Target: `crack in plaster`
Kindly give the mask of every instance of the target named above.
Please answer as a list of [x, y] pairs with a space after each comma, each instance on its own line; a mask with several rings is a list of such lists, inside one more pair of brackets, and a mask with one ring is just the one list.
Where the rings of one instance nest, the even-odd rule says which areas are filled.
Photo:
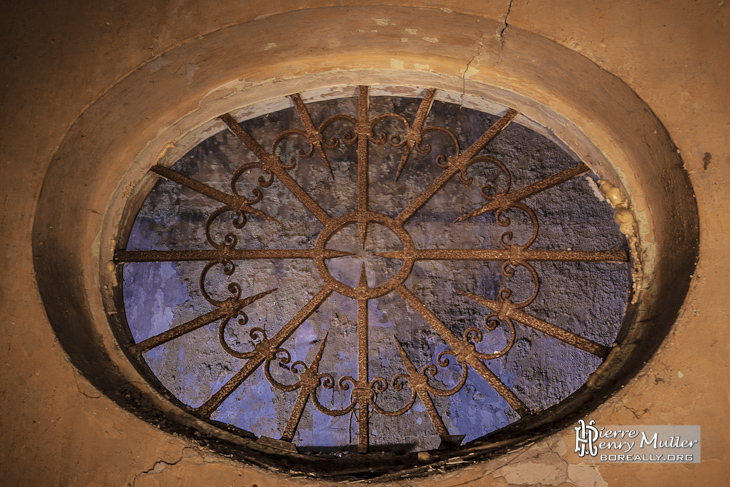
[[498, 66], [502, 61], [502, 51], [504, 47], [506, 32], [509, 26], [508, 19], [510, 15], [512, 8], [514, 0], [509, 0], [504, 18], [502, 27], [497, 31], [497, 36], [499, 44], [498, 56], [498, 60], [494, 66]]
[[512, 6], [514, 0], [509, 0], [506, 13], [503, 22], [503, 26], [498, 32], [498, 37], [500, 45], [500, 49], [504, 44], [504, 36], [508, 27], [509, 27], [508, 18], [511, 12]]
[[623, 404], [624, 408], [625, 408], [632, 413], [634, 417], [638, 420], [645, 414], [649, 411], [649, 408], [646, 408], [642, 410], [644, 411], [639, 411], [633, 408], [632, 408], [625, 404]]
[[150, 469], [141, 472], [135, 475], [135, 476], [131, 483], [128, 484], [129, 487], [134, 487], [138, 479], [147, 475], [153, 475], [161, 473], [169, 466], [174, 466], [180, 463], [185, 457], [185, 450], [192, 448], [187, 446], [181, 450], [180, 458], [174, 461], [170, 462], [163, 460], [157, 460]]
[[70, 361], [67, 357], [64, 356], [64, 359], [69, 366], [70, 366], [76, 388], [79, 393], [89, 399], [97, 399], [101, 398], [103, 394], [100, 392], [84, 378], [80, 379], [85, 383], [87, 387], [91, 387], [94, 391], [98, 392], [98, 395], [91, 395], [83, 391], [81, 387], [81, 383], [79, 381], [79, 373], [74, 365]]
[[460, 106], [463, 107], [463, 100], [466, 93], [466, 78], [468, 74], [472, 64], [475, 60], [483, 55], [484, 43], [485, 32], [483, 30], [480, 36], [478, 45], [477, 49], [475, 53], [467, 63], [461, 77], [462, 79], [462, 90], [460, 102]]
[[627, 405], [624, 399], [618, 399], [616, 400], [605, 403], [605, 406], [611, 408], [610, 413], [610, 417], [616, 421], [616, 424], [621, 424], [623, 420], [620, 416], [620, 411], [624, 409], [630, 412], [636, 420], [641, 420], [653, 407], [653, 403], [650, 404], [642, 409], [635, 409]]

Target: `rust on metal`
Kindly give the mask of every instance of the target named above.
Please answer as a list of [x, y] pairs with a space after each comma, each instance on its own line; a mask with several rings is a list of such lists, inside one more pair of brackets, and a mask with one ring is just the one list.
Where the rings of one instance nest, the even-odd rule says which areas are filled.
[[[305, 369], [300, 375], [300, 379], [297, 384], [301, 388], [290, 417], [284, 430], [281, 437], [282, 440], [291, 442], [293, 438], [305, 407], [310, 397], [315, 391], [320, 382], [319, 367], [328, 335], [325, 335], [318, 351], [310, 366]], [[297, 364], [296, 363], [292, 365], [293, 369]]]
[[482, 261], [544, 261], [577, 262], [628, 262], [630, 259], [628, 251], [605, 251], [539, 250], [525, 249], [519, 246], [513, 248], [505, 249], [415, 249], [409, 253], [405, 250], [400, 250], [381, 252], [374, 254], [381, 257], [402, 260], [408, 258], [416, 261], [425, 260], [453, 260]]
[[206, 325], [225, 318], [230, 318], [235, 316], [240, 313], [242, 309], [276, 290], [272, 289], [244, 299], [233, 300], [229, 300], [225, 302], [217, 309], [180, 325], [174, 327], [164, 332], [144, 340], [135, 344], [130, 347], [130, 352], [134, 354], [140, 354], [145, 352]]
[[143, 262], [203, 261], [249, 260], [260, 259], [266, 260], [271, 259], [315, 259], [318, 255], [325, 259], [329, 259], [354, 255], [353, 253], [344, 251], [325, 249], [319, 254], [315, 253], [315, 249], [238, 249], [227, 247], [223, 247], [215, 250], [175, 250], [117, 251], [115, 255], [115, 261], [120, 263]]
[[[231, 193], [225, 193], [159, 164], [150, 171], [224, 204], [208, 216], [204, 229], [210, 250], [117, 250], [113, 260], [120, 265], [148, 262], [207, 262], [199, 278], [200, 293], [214, 310], [128, 347], [129, 352], [137, 356], [207, 325], [219, 321], [218, 338], [226, 353], [246, 361], [243, 367], [193, 413], [206, 419], [261, 366], [272, 387], [298, 395], [280, 439], [291, 443], [307, 404], [332, 417], [355, 414], [358, 425], [357, 451], [365, 454], [370, 448], [370, 423], [372, 415], [401, 416], [409, 411], [420, 400], [441, 439], [462, 438], [449, 431], [432, 398], [455, 395], [475, 373], [485, 379], [521, 417], [531, 412], [522, 400], [490, 370], [485, 361], [508, 354], [515, 341], [514, 321], [604, 359], [612, 349], [537, 318], [524, 310], [536, 297], [540, 288], [539, 275], [529, 262], [627, 262], [631, 258], [626, 251], [530, 250], [540, 228], [534, 211], [522, 200], [590, 171], [583, 163], [515, 191], [511, 187], [511, 173], [504, 163], [479, 153], [516, 118], [518, 112], [510, 108], [468, 148], [462, 152], [456, 135], [447, 127], [425, 125], [436, 95], [436, 89], [427, 89], [412, 122], [392, 112], [370, 118], [369, 87], [359, 86], [356, 118], [341, 114], [332, 115], [316, 127], [299, 93], [290, 96], [305, 130], [288, 129], [277, 136], [270, 151], [265, 149], [228, 113], [219, 117], [259, 160], [240, 167], [231, 180]], [[451, 249], [417, 248], [404, 224], [457, 174], [468, 184], [467, 168], [476, 163], [492, 164], [506, 176], [506, 188], [491, 197], [482, 189], [486, 204], [458, 218], [458, 222], [490, 211], [496, 215], [497, 225], [508, 226], [507, 210], [518, 210], [527, 214], [534, 228], [530, 241], [519, 245], [511, 243], [511, 231], [501, 235], [502, 249]], [[309, 259], [314, 263], [325, 285], [270, 338], [262, 328], [253, 328], [248, 332], [255, 345], [251, 351], [234, 350], [225, 340], [226, 328], [234, 323], [246, 325], [245, 307], [269, 295], [276, 297], [275, 288], [245, 298], [238, 282], [227, 287], [231, 294], [227, 299], [214, 298], [206, 287], [206, 276], [211, 272], [222, 272], [232, 277], [237, 262], [249, 260]], [[416, 261], [426, 260], [475, 261], [500, 261], [504, 276], [513, 277], [518, 266], [532, 278], [532, 294], [522, 302], [513, 302], [510, 288], [499, 289], [499, 300], [491, 300], [467, 290], [455, 291], [489, 309], [482, 323], [475, 323], [459, 337], [405, 285]], [[406, 353], [406, 347], [393, 337], [406, 373], [389, 378], [369, 376], [369, 301], [396, 292], [449, 346], [433, 363], [418, 370]], [[369, 210], [369, 144], [389, 144], [403, 151], [395, 174], [398, 180], [413, 152], [429, 154], [432, 146], [423, 144], [423, 136], [435, 132], [446, 133], [455, 146], [451, 158], [440, 154], [435, 160], [444, 171], [395, 218]], [[210, 228], [225, 212], [234, 214], [233, 227], [243, 229], [248, 215], [279, 223], [272, 217], [255, 208], [276, 177], [324, 225], [312, 249], [241, 249], [236, 234], [228, 233], [221, 241]], [[336, 377], [321, 371], [327, 336], [323, 338], [310, 365], [300, 361], [288, 365], [292, 354], [282, 345], [335, 292], [357, 301], [357, 376]], [[288, 172], [299, 162], [293, 156], [287, 165], [276, 155], [279, 143], [287, 137], [302, 137], [310, 147], [298, 151], [299, 159], [308, 159], [316, 153], [332, 177], [332, 170], [326, 151], [344, 144], [357, 144], [357, 210], [333, 219]], [[401, 262], [400, 269], [387, 282], [370, 288], [363, 263], [358, 285], [348, 286], [329, 273], [325, 260], [355, 255], [351, 252], [327, 249], [327, 242], [346, 225], [357, 224], [360, 244], [364, 247], [369, 223], [384, 225], [399, 237], [402, 249], [374, 254]], [[484, 332], [492, 331], [494, 319], [505, 324], [510, 337], [502, 350], [487, 354], [476, 350]], [[460, 380], [448, 390], [436, 386], [435, 374], [450, 363], [446, 356], [451, 355], [461, 368]], [[255, 167], [264, 172], [251, 199], [238, 195], [237, 182], [246, 170]], [[350, 391], [349, 404], [339, 409], [330, 408], [320, 403], [319, 391], [338, 388]], [[378, 396], [388, 388], [398, 392], [408, 387], [410, 396], [399, 409], [385, 410], [378, 402]], [[328, 140], [323, 136], [325, 129], [337, 121], [352, 125], [352, 131]], [[377, 125], [385, 119], [397, 120], [403, 127], [402, 132], [389, 135], [378, 133]], [[274, 362], [298, 378], [293, 383], [281, 383], [270, 369]]]
[[[403, 225], [435, 194], [458, 172], [461, 172], [463, 177], [468, 166], [472, 164], [475, 157], [483, 148], [511, 123], [518, 114], [517, 111], [510, 109], [473, 144], [463, 153], [458, 153], [450, 158], [445, 166], [444, 172], [413, 202], [405, 209], [401, 213], [396, 219], [399, 224]], [[452, 139], [456, 140], [456, 137], [452, 135]], [[449, 132], [448, 129], [443, 129]]]
[[412, 127], [408, 129], [403, 137], [404, 149], [399, 165], [396, 172], [396, 180], [398, 180], [414, 148], [423, 153], [428, 152], [429, 148], [421, 148], [420, 145], [422, 140], [424, 124], [433, 104], [436, 93], [436, 89], [428, 89], [416, 113]]
[[499, 194], [492, 198], [490, 202], [479, 208], [457, 219], [457, 222], [463, 221], [469, 218], [488, 212], [499, 210], [504, 210], [509, 208], [519, 201], [523, 199], [538, 193], [590, 171], [589, 167], [582, 163], [573, 167], [526, 187], [511, 193], [505, 193]]
[[203, 417], [208, 418], [232, 392], [238, 388], [250, 374], [254, 372], [267, 358], [272, 350], [277, 348], [293, 334], [296, 330], [333, 292], [330, 288], [324, 287], [285, 325], [271, 339], [264, 338], [256, 348], [254, 354], [244, 366], [210, 398], [195, 411]]
[[[360, 298], [358, 302], [357, 331], [358, 341], [358, 372], [357, 387], [368, 387], [368, 352], [369, 348], [368, 343], [368, 298]], [[369, 443], [368, 434], [369, 427], [368, 422], [369, 401], [366, 400], [366, 395], [361, 395], [361, 400], [358, 405], [358, 451], [361, 453], [367, 453]], [[361, 269], [358, 287], [365, 290], [368, 286], [366, 276], [366, 270], [364, 262]]]
[[219, 191], [205, 184], [158, 164], [151, 168], [152, 171], [168, 179], [178, 183], [213, 199], [226, 204], [231, 207], [234, 211], [250, 213], [265, 219], [278, 223], [275, 219], [252, 207], [251, 201], [239, 196], [230, 195]]
[[278, 157], [268, 152], [229, 114], [224, 114], [219, 117], [237, 137], [238, 136], [246, 145], [259, 159], [265, 170], [274, 174], [322, 223], [326, 224], [332, 219], [320, 206], [288, 173]]
[[[358, 109], [358, 120], [356, 130], [356, 135], [358, 143], [358, 160], [357, 167], [358, 189], [358, 214], [361, 215], [368, 211], [369, 194], [368, 145], [372, 129], [369, 122], [369, 94], [368, 87], [364, 86], [359, 86]], [[368, 220], [360, 216], [357, 223], [361, 244], [364, 247], [367, 235]]]
[[460, 290], [455, 290], [456, 292], [473, 300], [497, 313], [498, 317], [503, 320], [514, 320], [529, 326], [535, 329], [571, 345], [593, 354], [601, 358], [605, 358], [611, 349], [602, 345], [537, 318], [523, 311], [508, 299], [503, 299], [499, 301], [490, 300], [478, 295], [468, 292]]
[[[302, 122], [305, 128], [307, 141], [310, 145], [317, 153], [325, 165], [330, 175], [330, 177], [334, 179], [334, 177], [330, 163], [324, 150], [325, 146], [324, 138], [322, 134], [314, 125], [308, 111], [299, 94], [292, 94], [291, 98]], [[307, 157], [306, 153], [300, 152], [300, 156]]]
[[473, 344], [461, 340], [445, 325], [409, 290], [400, 284], [396, 290], [412, 308], [426, 320], [429, 324], [445, 341], [459, 361], [467, 363], [493, 387], [516, 412], [522, 416], [526, 415], [529, 411], [523, 402], [484, 364], [480, 358], [476, 356]]
[[423, 404], [439, 436], [447, 436], [449, 433], [428, 392], [428, 381], [425, 373], [419, 373], [408, 357], [400, 342], [396, 338], [395, 340], [403, 363], [406, 369], [410, 385], [415, 390]]

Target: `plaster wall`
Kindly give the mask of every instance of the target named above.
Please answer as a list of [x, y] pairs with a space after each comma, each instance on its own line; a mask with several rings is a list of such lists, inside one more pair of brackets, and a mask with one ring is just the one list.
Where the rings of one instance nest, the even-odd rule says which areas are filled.
[[[479, 486], [532, 485], [570, 486], [617, 485], [725, 485], [730, 477], [727, 435], [730, 431], [730, 393], [727, 386], [727, 276], [730, 266], [726, 253], [730, 215], [724, 208], [730, 198], [725, 188], [730, 178], [730, 93], [726, 82], [730, 64], [730, 6], [718, 1], [612, 2], [563, 1], [542, 3], [514, 0], [510, 2], [451, 1], [389, 3], [426, 8], [417, 34], [396, 37], [383, 25], [392, 8], [363, 0], [348, 5], [369, 6], [368, 15], [355, 20], [368, 37], [355, 33], [331, 45], [315, 46], [317, 52], [300, 52], [300, 61], [293, 66], [283, 54], [262, 57], [258, 70], [262, 79], [306, 72], [314, 66], [345, 70], [370, 66], [395, 73], [432, 72], [468, 80], [504, 61], [514, 31], [533, 32], [579, 53], [622, 80], [643, 99], [663, 123], [681, 155], [695, 192], [700, 219], [700, 257], [688, 296], [675, 327], [659, 352], [637, 377], [590, 417], [604, 424], [701, 424], [703, 463], [679, 465], [624, 464], [595, 466], [572, 454], [573, 429], [502, 458], [429, 479], [408, 481], [400, 485]], [[326, 30], [342, 20], [334, 2], [159, 2], [153, 5], [117, 1], [105, 4], [60, 1], [55, 3], [27, 2], [4, 7], [2, 23], [2, 128], [0, 135], [0, 185], [4, 192], [0, 221], [2, 238], [0, 297], [2, 301], [0, 399], [0, 467], [3, 485], [242, 485], [315, 485], [313, 481], [286, 479], [200, 450], [187, 440], [168, 435], [132, 416], [99, 393], [74, 369], [55, 338], [36, 287], [31, 242], [33, 220], [45, 173], [64, 136], [78, 117], [105, 92], [146, 62], [152, 70], [159, 55], [226, 26], [259, 22], [280, 13], [302, 10], [302, 20]], [[485, 19], [472, 27], [482, 32], [465, 45], [429, 36], [429, 17], [440, 21], [449, 12]], [[276, 36], [295, 44], [299, 32], [295, 22]], [[414, 57], [402, 60], [388, 55], [408, 42]], [[265, 31], [250, 42], [264, 53], [268, 44]], [[353, 62], [353, 38], [368, 41], [358, 47], [364, 58]], [[185, 65], [184, 80], [195, 80], [196, 66]]]

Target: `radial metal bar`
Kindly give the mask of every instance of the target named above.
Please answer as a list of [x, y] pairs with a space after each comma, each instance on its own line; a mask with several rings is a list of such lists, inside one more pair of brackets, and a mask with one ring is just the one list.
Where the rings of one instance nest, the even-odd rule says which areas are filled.
[[417, 111], [412, 127], [405, 135], [406, 145], [401, 160], [397, 169], [396, 178], [397, 182], [414, 148], [421, 140], [425, 121], [431, 109], [437, 89], [428, 89]]
[[469, 298], [499, 314], [499, 317], [509, 318], [531, 327], [554, 338], [558, 339], [568, 344], [597, 356], [605, 359], [611, 349], [598, 343], [539, 319], [513, 306], [511, 302], [507, 301], [496, 301], [487, 299], [481, 296], [465, 291], [455, 290], [460, 294]]
[[397, 345], [403, 362], [407, 372], [410, 377], [410, 384], [415, 390], [422, 402], [439, 436], [448, 436], [449, 433], [433, 402], [433, 401], [425, 387], [427, 379], [423, 374], [419, 374], [417, 369], [409, 359], [405, 351], [399, 341], [395, 339]]
[[[358, 320], [357, 324], [358, 344], [358, 377], [357, 381], [359, 387], [368, 387], [369, 378], [368, 373], [369, 350], [368, 331], [368, 299], [358, 299]], [[367, 453], [369, 445], [369, 402], [366, 400], [367, 396], [362, 395], [359, 402], [358, 409], [358, 453]], [[364, 263], [361, 268], [361, 272], [359, 283], [359, 288], [367, 288], [366, 269]]]
[[389, 251], [374, 254], [381, 257], [402, 260], [408, 257], [417, 260], [456, 260], [479, 261], [551, 261], [574, 262], [578, 261], [585, 262], [628, 262], [630, 259], [628, 251], [589, 251], [535, 250], [516, 248], [514, 250], [506, 249], [417, 249], [409, 255], [409, 251], [403, 250]]
[[472, 159], [488, 144], [516, 118], [519, 113], [513, 109], [509, 109], [503, 117], [502, 117], [493, 125], [473, 144], [462, 154], [457, 157], [461, 160], [457, 165], [464, 166]]
[[[213, 261], [236, 260], [273, 259], [309, 259], [317, 257], [314, 249], [230, 249], [224, 248], [220, 250], [188, 250], [180, 251], [174, 250], [164, 251], [160, 250], [134, 251], [118, 250], [115, 254], [115, 261], [121, 263], [156, 262], [189, 261]], [[323, 253], [324, 258], [328, 259], [354, 255], [350, 252], [325, 249]]]
[[396, 287], [396, 289], [406, 302], [414, 308], [444, 340], [452, 349], [457, 357], [464, 361], [479, 373], [506, 401], [520, 416], [525, 416], [529, 411], [525, 404], [477, 357], [470, 353], [465, 348], [465, 343], [455, 336], [451, 330], [447, 327], [409, 290], [401, 284]]
[[250, 205], [245, 198], [228, 194], [217, 190], [205, 184], [181, 174], [167, 167], [157, 164], [150, 169], [161, 176], [178, 183], [210, 198], [225, 204], [237, 210], [253, 214], [271, 221], [278, 223], [278, 221]]
[[292, 335], [301, 324], [331, 295], [332, 291], [329, 287], [325, 286], [285, 325], [271, 338], [259, 344], [255, 349], [256, 353], [237, 373], [210, 398], [195, 411], [201, 416], [208, 418], [232, 392], [239, 387], [267, 358], [270, 354]]
[[291, 94], [291, 98], [299, 115], [301, 121], [305, 128], [308, 137], [308, 141], [315, 149], [325, 165], [331, 177], [334, 178], [333, 172], [323, 147], [323, 136], [315, 126], [308, 111], [299, 94]]
[[[366, 86], [359, 86], [358, 111], [358, 121], [356, 129], [358, 144], [358, 163], [357, 167], [358, 187], [358, 209], [361, 214], [368, 211], [369, 195], [369, 179], [368, 148], [371, 131], [369, 120], [369, 88]], [[358, 230], [362, 246], [364, 248], [366, 239], [368, 222], [363, 219], [358, 221]]]
[[217, 309], [185, 323], [174, 327], [164, 332], [144, 340], [131, 346], [130, 349], [131, 353], [138, 355], [195, 330], [223, 318], [235, 316], [241, 309], [275, 291], [277, 289], [271, 289], [253, 296], [243, 299], [227, 303], [223, 306]]
[[500, 209], [507, 209], [514, 203], [576, 177], [591, 170], [587, 165], [582, 163], [573, 167], [551, 176], [545, 179], [515, 191], [505, 194], [499, 194], [492, 200], [483, 206], [469, 213], [458, 218], [455, 222], [460, 222], [472, 217], [480, 215], [486, 212], [494, 211]]
[[473, 144], [463, 153], [455, 156], [449, 159], [449, 165], [439, 177], [405, 209], [401, 213], [395, 220], [402, 225], [411, 217], [444, 185], [459, 171], [464, 171], [468, 166], [470, 161], [495, 137], [509, 125], [514, 118], [518, 115], [517, 111], [511, 109], [493, 125]]
[[312, 391], [307, 388], [301, 387], [291, 414], [284, 431], [281, 436], [281, 440], [291, 442], [295, 433], [303, 413]]
[[306, 192], [288, 173], [282, 165], [278, 157], [268, 152], [229, 114], [224, 114], [219, 117], [236, 136], [240, 138], [246, 145], [259, 159], [266, 170], [270, 171], [309, 209], [312, 214], [324, 224], [329, 223], [332, 219], [319, 205], [316, 201], [309, 196]]
[[301, 418], [308, 399], [315, 390], [319, 382], [318, 375], [319, 364], [322, 357], [327, 337], [325, 334], [317, 354], [309, 367], [302, 374], [300, 379], [301, 387], [289, 420], [281, 437], [282, 440], [291, 442]]

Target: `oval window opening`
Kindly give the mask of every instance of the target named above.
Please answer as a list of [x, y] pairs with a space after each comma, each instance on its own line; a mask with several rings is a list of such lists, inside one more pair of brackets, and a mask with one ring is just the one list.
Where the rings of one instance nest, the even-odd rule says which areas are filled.
[[153, 165], [146, 186], [155, 185], [127, 223], [115, 256], [126, 325], [119, 335], [125, 351], [150, 382], [179, 407], [201, 419], [288, 454], [381, 460], [426, 451], [459, 451], [516, 422], [545, 421], [544, 415], [580, 390], [613, 349], [632, 295], [632, 262], [624, 231], [633, 224], [620, 191], [606, 184], [570, 152], [509, 108], [487, 112], [460, 106], [430, 89], [417, 98], [372, 95], [361, 86], [352, 97], [305, 103], [300, 95], [291, 95], [288, 108], [241, 121], [226, 113], [220, 117], [227, 129], [208, 138], [171, 165]]

